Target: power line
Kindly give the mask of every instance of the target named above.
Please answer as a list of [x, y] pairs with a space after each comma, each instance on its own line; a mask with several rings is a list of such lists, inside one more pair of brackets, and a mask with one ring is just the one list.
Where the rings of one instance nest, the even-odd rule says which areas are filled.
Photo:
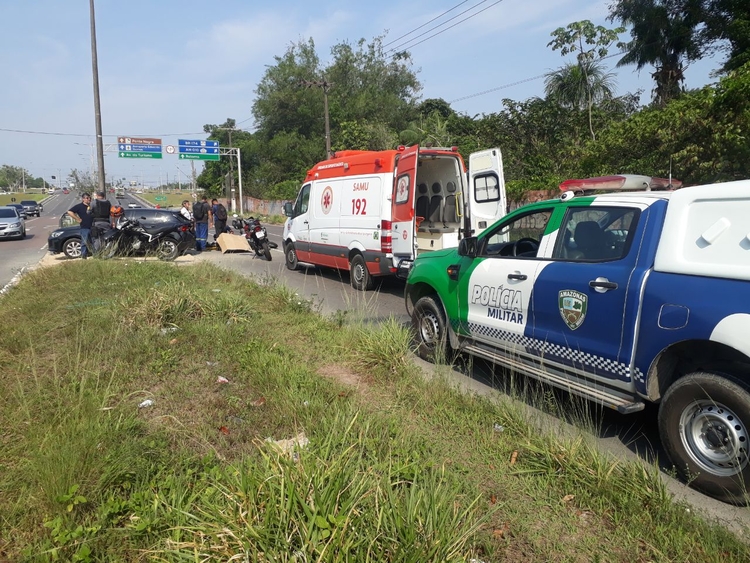
[[401, 36], [383, 45], [384, 48], [394, 43], [422, 28], [431, 23], [439, 19], [450, 12], [469, 1], [470, 0], [464, 0], [464, 1], [449, 9], [434, 18]]
[[410, 42], [444, 25], [484, 3], [489, 0], [483, 0], [483, 1], [471, 7], [450, 19], [446, 22], [440, 24], [388, 51], [384, 54], [395, 53], [412, 48], [441, 34], [474, 17], [502, 2], [502, 0], [497, 0], [492, 4], [465, 18], [435, 33], [416, 43], [408, 45]]

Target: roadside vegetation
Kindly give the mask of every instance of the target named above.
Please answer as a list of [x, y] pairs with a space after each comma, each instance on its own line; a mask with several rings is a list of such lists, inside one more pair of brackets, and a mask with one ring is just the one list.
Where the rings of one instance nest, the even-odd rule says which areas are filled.
[[90, 261], [34, 270], [0, 300], [1, 309], [14, 320], [0, 336], [0, 560], [19, 561], [467, 561], [623, 561], [748, 561], [750, 548], [732, 534], [671, 500], [655, 467], [617, 460], [599, 452], [584, 432], [563, 433], [541, 428], [532, 412], [504, 394], [489, 398], [460, 393], [440, 375], [426, 378], [411, 360], [409, 331], [393, 321], [374, 326], [348, 315], [320, 316], [317, 306], [271, 280], [251, 281], [209, 265], [182, 266], [136, 261]]

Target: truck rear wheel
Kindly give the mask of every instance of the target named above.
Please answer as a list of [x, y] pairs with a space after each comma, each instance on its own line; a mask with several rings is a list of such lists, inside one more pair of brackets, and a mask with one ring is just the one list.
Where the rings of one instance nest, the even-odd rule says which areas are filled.
[[662, 442], [679, 475], [695, 489], [722, 501], [738, 505], [748, 505], [748, 487], [750, 483], [750, 393], [745, 385], [729, 377], [707, 372], [694, 372], [677, 380], [665, 393], [659, 409], [659, 429]]
[[364, 258], [361, 254], [356, 254], [352, 259], [350, 263], [350, 278], [352, 287], [360, 291], [366, 291], [371, 289], [373, 285], [373, 280], [367, 268], [366, 262]]
[[424, 296], [417, 301], [412, 312], [412, 325], [416, 334], [417, 354], [423, 359], [437, 363], [452, 360], [452, 351], [449, 346], [446, 321], [443, 311], [436, 296]]

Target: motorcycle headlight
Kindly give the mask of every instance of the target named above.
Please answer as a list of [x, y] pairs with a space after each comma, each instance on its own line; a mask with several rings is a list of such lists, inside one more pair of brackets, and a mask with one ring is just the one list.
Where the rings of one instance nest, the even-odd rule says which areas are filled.
[[61, 231], [55, 231], [51, 233], [50, 238], [55, 238], [59, 237], [64, 233]]

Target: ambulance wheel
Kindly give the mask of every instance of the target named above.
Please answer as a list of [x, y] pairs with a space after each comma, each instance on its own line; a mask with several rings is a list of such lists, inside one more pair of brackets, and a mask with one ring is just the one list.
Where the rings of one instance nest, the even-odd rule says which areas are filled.
[[679, 379], [667, 390], [660, 405], [658, 421], [661, 440], [679, 475], [692, 487], [710, 496], [725, 502], [738, 505], [747, 505], [750, 482], [750, 390], [743, 384], [731, 378], [708, 372], [693, 372]]
[[366, 262], [364, 258], [361, 254], [356, 254], [352, 259], [350, 263], [350, 278], [352, 287], [360, 291], [366, 291], [371, 289], [373, 285], [373, 280], [367, 268]]
[[298, 260], [294, 243], [290, 242], [285, 246], [285, 254], [286, 266], [288, 269], [293, 271], [298, 269]]
[[419, 299], [415, 305], [412, 314], [412, 325], [416, 334], [416, 352], [422, 359], [436, 363], [452, 359], [449, 343], [444, 313], [436, 297], [426, 296]]

